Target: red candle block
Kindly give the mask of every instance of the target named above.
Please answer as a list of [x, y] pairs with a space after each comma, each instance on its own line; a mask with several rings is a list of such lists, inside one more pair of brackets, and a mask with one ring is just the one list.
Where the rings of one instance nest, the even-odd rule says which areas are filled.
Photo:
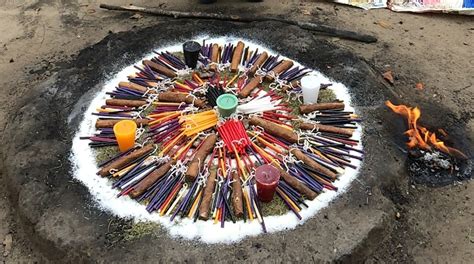
[[274, 194], [280, 178], [280, 171], [272, 165], [266, 164], [258, 167], [256, 171], [255, 177], [257, 185], [257, 194], [259, 199], [263, 202], [270, 202], [273, 198]]

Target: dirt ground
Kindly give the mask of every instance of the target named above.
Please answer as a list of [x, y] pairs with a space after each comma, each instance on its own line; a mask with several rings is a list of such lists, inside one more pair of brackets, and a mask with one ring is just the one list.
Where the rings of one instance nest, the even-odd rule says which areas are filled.
[[[453, 115], [452, 119], [466, 125], [466, 140], [457, 144], [472, 144], [474, 133], [473, 111], [468, 106], [473, 103], [474, 91], [472, 78], [474, 61], [474, 19], [470, 17], [438, 14], [408, 14], [396, 13], [386, 10], [362, 10], [326, 2], [312, 1], [288, 1], [266, 0], [262, 3], [250, 3], [243, 1], [220, 1], [212, 6], [196, 5], [197, 0], [189, 1], [135, 1], [135, 5], [149, 5], [178, 10], [194, 9], [220, 11], [227, 13], [251, 12], [257, 14], [270, 14], [286, 16], [296, 19], [318, 21], [342, 28], [374, 34], [380, 40], [375, 44], [365, 44], [328, 37], [330, 41], [359, 55], [377, 71], [382, 72], [390, 68], [395, 74], [395, 85], [386, 87], [396, 93], [405, 104], [428, 106], [425, 102], [435, 102], [443, 106]], [[146, 15], [138, 19], [131, 19], [132, 14], [100, 10], [98, 1], [64, 1], [42, 0], [38, 1], [0, 0], [0, 102], [0, 127], [2, 134], [9, 129], [5, 118], [21, 103], [22, 97], [31, 93], [35, 84], [47, 78], [84, 48], [98, 42], [111, 33], [159, 24], [160, 20]], [[434, 189], [410, 184], [406, 178], [398, 177], [393, 182], [382, 185], [382, 191], [393, 203], [395, 224], [392, 232], [366, 261], [371, 262], [470, 263], [474, 257], [474, 206], [472, 202], [474, 185], [471, 181]], [[22, 225], [17, 219], [17, 212], [9, 201], [5, 184], [0, 184], [0, 241], [8, 242], [8, 238], [12, 236], [11, 251], [8, 245], [0, 248], [0, 260], [9, 263], [43, 262], [48, 259], [33, 245], [22, 231]], [[422, 117], [429, 127], [457, 127], [446, 123], [445, 118], [432, 111]], [[413, 91], [418, 82], [425, 84], [423, 91]], [[130, 2], [114, 0], [105, 3], [121, 5]], [[407, 97], [407, 93], [417, 95]], [[2, 172], [0, 181], [5, 177]]]

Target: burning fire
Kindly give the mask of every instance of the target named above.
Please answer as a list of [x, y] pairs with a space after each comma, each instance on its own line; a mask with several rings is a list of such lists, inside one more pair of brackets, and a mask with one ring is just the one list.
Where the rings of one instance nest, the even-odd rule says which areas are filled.
[[417, 123], [421, 115], [421, 110], [417, 107], [410, 107], [403, 105], [393, 105], [390, 101], [386, 101], [386, 105], [393, 111], [398, 114], [403, 116], [407, 119], [408, 123], [408, 130], [404, 133], [410, 138], [406, 145], [410, 148], [414, 148], [417, 147], [421, 149], [430, 151], [434, 148], [448, 154], [453, 155], [459, 158], [467, 159], [466, 155], [457, 149], [446, 146], [443, 141], [439, 140], [434, 132], [432, 132]]

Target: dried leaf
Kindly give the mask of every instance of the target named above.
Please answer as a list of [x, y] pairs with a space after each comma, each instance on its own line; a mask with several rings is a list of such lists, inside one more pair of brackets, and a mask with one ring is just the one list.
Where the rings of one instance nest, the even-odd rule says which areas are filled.
[[4, 248], [4, 252], [3, 256], [6, 257], [11, 253], [13, 239], [11, 234], [10, 233], [6, 235], [4, 240], [3, 242]]
[[389, 70], [384, 73], [383, 74], [383, 78], [389, 82], [389, 83], [393, 85], [394, 84], [394, 80], [393, 75], [391, 70]]
[[311, 15], [311, 11], [304, 9], [303, 11], [302, 9], [302, 14], [305, 15]]

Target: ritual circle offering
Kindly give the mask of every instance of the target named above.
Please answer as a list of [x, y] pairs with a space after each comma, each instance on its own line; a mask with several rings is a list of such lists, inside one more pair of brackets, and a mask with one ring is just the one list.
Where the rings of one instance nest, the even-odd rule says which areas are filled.
[[[200, 240], [207, 243], [236, 242], [246, 237], [293, 228], [303, 223], [343, 191], [356, 176], [363, 154], [361, 136], [360, 118], [350, 103], [350, 98], [345, 86], [300, 63], [250, 41], [230, 38], [205, 38], [161, 48], [118, 73], [92, 100], [73, 142], [71, 159], [75, 166], [74, 176], [87, 187], [100, 207], [120, 217], [156, 222], [168, 229], [171, 236]], [[303, 98], [308, 87], [317, 95], [309, 101]], [[310, 76], [310, 87], [305, 84], [305, 76]]]

